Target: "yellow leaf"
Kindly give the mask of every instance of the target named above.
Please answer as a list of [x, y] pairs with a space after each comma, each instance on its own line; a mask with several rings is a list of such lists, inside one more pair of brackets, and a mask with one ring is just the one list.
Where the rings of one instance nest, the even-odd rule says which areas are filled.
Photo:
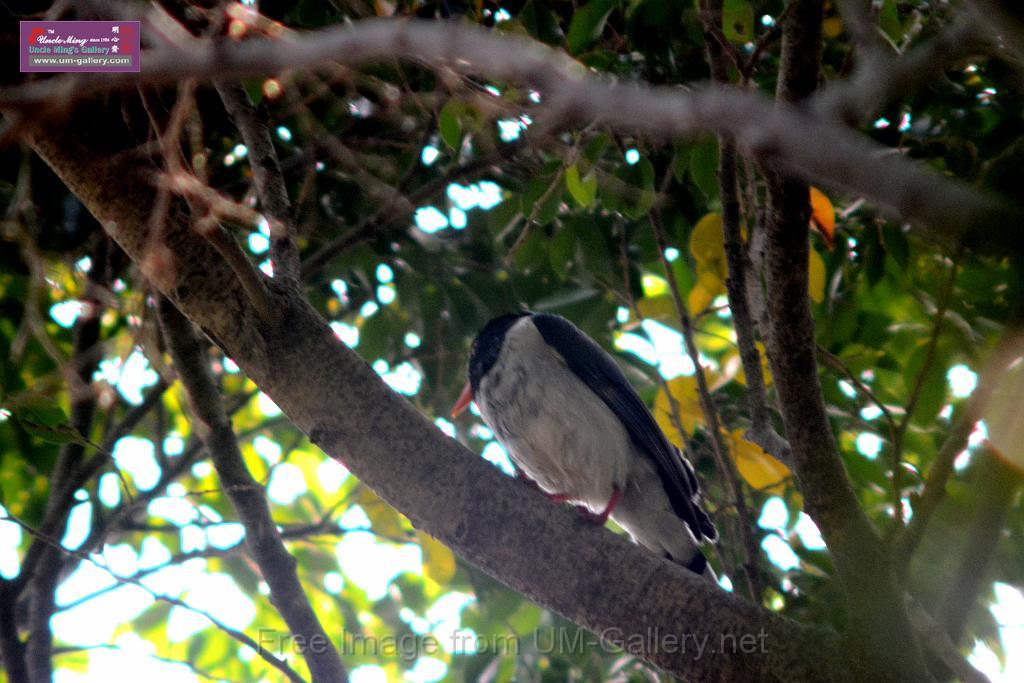
[[843, 31], [843, 22], [841, 18], [837, 17], [831, 17], [824, 20], [822, 24], [823, 35], [828, 38], [837, 38]]
[[[668, 389], [677, 404], [679, 422], [687, 435], [692, 435], [697, 425], [703, 424], [704, 420], [698, 396], [696, 378], [692, 376], [682, 376], [667, 382]], [[668, 394], [663, 387], [657, 393], [654, 406], [654, 415], [657, 423], [669, 440], [680, 447], [684, 446], [685, 438], [677, 428]]]
[[424, 574], [440, 584], [445, 584], [451, 581], [455, 574], [456, 568], [456, 561], [451, 549], [424, 532], [417, 530], [416, 534], [421, 548]]
[[662, 277], [648, 273], [643, 275], [642, 280], [642, 284], [644, 297], [655, 297], [663, 295], [669, 292], [668, 282]]
[[645, 297], [637, 301], [636, 304], [638, 310], [643, 319], [655, 319], [676, 318], [676, 312], [673, 300], [670, 295], [661, 295], [652, 297]]
[[691, 315], [695, 316], [702, 312], [713, 301], [714, 297], [698, 283], [690, 291], [687, 298], [687, 305]]
[[823, 236], [829, 249], [832, 250], [835, 228], [835, 209], [829, 198], [819, 190], [812, 186], [810, 190], [810, 200], [812, 211], [811, 218], [812, 226]]
[[692, 288], [688, 296], [687, 304], [692, 315], [696, 316], [705, 310], [713, 301], [716, 297], [726, 292], [726, 286], [724, 280], [719, 277], [715, 269], [706, 269], [698, 262], [698, 281]]
[[374, 492], [364, 485], [360, 489], [356, 497], [355, 502], [362, 507], [370, 521], [374, 531], [390, 539], [403, 539], [406, 534], [406, 525], [404, 517], [388, 504], [377, 496]]
[[743, 438], [743, 429], [736, 429], [728, 434], [731, 447], [731, 452], [738, 470], [743, 479], [754, 489], [761, 490], [778, 495], [783, 495], [785, 488], [785, 480], [792, 476], [787, 467], [782, 463], [767, 453], [758, 445]]
[[721, 214], [715, 213], [709, 213], [699, 220], [695, 226], [690, 236], [689, 243], [690, 252], [698, 263], [698, 270], [714, 272], [723, 282], [727, 276], [727, 265], [724, 247], [724, 240]]
[[825, 286], [825, 265], [821, 256], [812, 248], [809, 250], [809, 263], [808, 268], [809, 276], [808, 286], [811, 299], [816, 303], [820, 303], [824, 300]]

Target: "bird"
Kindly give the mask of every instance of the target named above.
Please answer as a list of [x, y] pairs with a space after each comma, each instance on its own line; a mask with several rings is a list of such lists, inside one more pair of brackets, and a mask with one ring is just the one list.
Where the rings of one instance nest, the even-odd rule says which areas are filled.
[[468, 380], [451, 412], [454, 419], [474, 401], [483, 420], [507, 450], [519, 477], [535, 485], [556, 502], [573, 502], [589, 520], [602, 526], [609, 517], [630, 535], [634, 542], [712, 581], [718, 581], [699, 544], [718, 541], [716, 528], [701, 505], [701, 487], [693, 468], [677, 447], [669, 441], [616, 362], [597, 343], [564, 317], [547, 313], [523, 312], [501, 315], [487, 323], [472, 342], [468, 366]]

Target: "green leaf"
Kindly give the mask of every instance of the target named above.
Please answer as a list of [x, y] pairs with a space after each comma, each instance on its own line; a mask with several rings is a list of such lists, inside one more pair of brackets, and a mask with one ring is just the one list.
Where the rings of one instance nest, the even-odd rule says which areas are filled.
[[585, 178], [581, 178], [578, 166], [575, 163], [566, 169], [565, 177], [567, 189], [572, 197], [581, 208], [590, 208], [595, 203], [598, 184], [597, 180], [593, 173], [588, 174]]
[[717, 139], [712, 137], [706, 137], [694, 146], [690, 158], [690, 172], [699, 189], [704, 193], [708, 200], [712, 200], [718, 197], [719, 187], [718, 180], [719, 148]]
[[464, 108], [462, 104], [455, 100], [450, 100], [443, 108], [439, 114], [438, 127], [442, 139], [449, 148], [456, 151], [461, 146], [462, 130], [462, 125], [460, 120], [460, 116]]
[[892, 41], [895, 44], [899, 44], [903, 38], [903, 27], [899, 19], [898, 12], [896, 5], [895, 0], [885, 0], [878, 15], [878, 20], [879, 26]]
[[569, 53], [577, 55], [601, 35], [608, 17], [612, 10], [617, 5], [617, 0], [593, 0], [574, 14], [570, 24], [567, 38]]
[[558, 21], [558, 17], [549, 9], [542, 4], [531, 0], [525, 4], [518, 16], [518, 20], [531, 36], [545, 43], [553, 45], [561, 45], [564, 35]]
[[576, 249], [576, 237], [574, 232], [568, 228], [562, 228], [551, 240], [548, 254], [552, 269], [558, 274], [560, 278], [564, 279], [572, 262]]
[[746, 43], [753, 40], [754, 20], [754, 11], [749, 0], [724, 0], [722, 13], [723, 27], [723, 33], [729, 41], [739, 43]]
[[[911, 418], [915, 424], [925, 426], [932, 422], [946, 401], [947, 389], [947, 381], [946, 377], [948, 361], [941, 342], [937, 347], [925, 372], [915, 408]], [[928, 357], [929, 340], [924, 340], [912, 354], [908, 362], [905, 376], [908, 390], [912, 391]]]

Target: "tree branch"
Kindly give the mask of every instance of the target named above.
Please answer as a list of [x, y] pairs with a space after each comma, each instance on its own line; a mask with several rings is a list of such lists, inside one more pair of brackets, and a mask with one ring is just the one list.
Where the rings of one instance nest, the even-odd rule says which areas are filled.
[[125, 577], [115, 573], [108, 567], [87, 554], [65, 548], [57, 539], [43, 535], [20, 519], [9, 514], [3, 519], [15, 523], [38, 541], [42, 542], [61, 554], [75, 557], [79, 560], [88, 562], [107, 573], [117, 584], [134, 586], [140, 588], [156, 600], [164, 602], [202, 616], [217, 628], [232, 638], [251, 648], [269, 664], [280, 671], [293, 683], [305, 683], [304, 679], [293, 670], [285, 660], [279, 658], [243, 632], [228, 625], [210, 613], [178, 598], [157, 592], [150, 588], [142, 581], [133, 577]]
[[25, 645], [19, 637], [17, 625], [17, 611], [18, 595], [13, 589], [12, 581], [0, 577], [0, 656], [6, 673], [12, 683], [26, 683], [30, 681], [25, 653]]
[[[161, 284], [165, 294], [212, 338], [324, 452], [344, 461], [354, 475], [423, 529], [505, 584], [588, 629], [614, 638], [636, 655], [670, 672], [710, 681], [745, 680], [766, 675], [787, 680], [856, 679], [865, 666], [862, 658], [849, 659], [833, 633], [797, 624], [714, 587], [679, 566], [667, 562], [607, 530], [581, 524], [571, 511], [544, 504], [543, 495], [517, 484], [446, 436], [385, 384], [369, 366], [337, 339], [327, 324], [297, 292], [280, 293], [280, 324], [268, 327], [260, 320], [227, 265], [177, 217], [167, 226], [166, 243], [174, 246], [173, 278]], [[148, 215], [155, 191], [146, 179], [152, 171], [141, 159], [115, 153], [129, 145], [116, 116], [102, 116], [93, 108], [90, 116], [74, 116], [32, 131], [31, 144], [134, 260], [144, 259], [150, 238]], [[706, 637], [718, 645], [723, 636], [764, 633], [765, 648], [755, 653], [707, 657], [630, 635], [656, 632]]]
[[668, 282], [680, 324], [687, 354], [693, 364], [700, 403], [705, 419], [717, 466], [729, 487], [733, 503], [736, 507], [740, 537], [746, 558], [744, 569], [752, 602], [760, 604], [764, 589], [759, 566], [759, 550], [753, 534], [754, 520], [750, 513], [733, 457], [723, 438], [724, 429], [721, 425], [717, 409], [711, 396], [694, 338], [692, 323], [673, 270], [665, 254], [668, 245], [658, 212], [652, 211], [651, 223], [658, 249], [659, 257]]
[[299, 581], [296, 560], [287, 550], [271, 515], [265, 493], [247, 469], [229, 418], [225, 411], [205, 354], [205, 347], [194, 333], [191, 323], [162, 295], [158, 302], [158, 313], [179, 377], [187, 391], [199, 434], [206, 444], [223, 487], [246, 531], [246, 541], [259, 568], [270, 589], [270, 597], [298, 642], [307, 644], [302, 651], [315, 681], [324, 683], [345, 682], [348, 677], [337, 650], [323, 628]]
[[297, 286], [299, 271], [299, 254], [295, 239], [295, 225], [287, 190], [279, 161], [266, 120], [265, 112], [256, 108], [238, 82], [216, 81], [215, 85], [227, 111], [238, 129], [247, 148], [257, 195], [270, 223], [270, 252], [276, 275]]
[[1011, 2], [1007, 0], [969, 0], [978, 19], [990, 27], [1010, 50], [1015, 54], [1020, 65], [1024, 65], [1024, 10], [1019, 2]]
[[[765, 261], [769, 317], [768, 356], [800, 488], [804, 496], [806, 511], [818, 526], [833, 557], [838, 576], [844, 588], [854, 649], [866, 656], [880, 656], [887, 669], [874, 675], [895, 677], [905, 681], [928, 680], [927, 669], [907, 617], [902, 598], [889, 567], [888, 556], [850, 485], [827, 416], [815, 355], [815, 331], [808, 290], [809, 232], [810, 206], [808, 184], [770, 166], [767, 171], [771, 209], [767, 224]], [[792, 102], [808, 98], [817, 87], [820, 67], [822, 3], [817, 0], [795, 0], [798, 4], [785, 23], [777, 95], [780, 100]]]
[[1024, 212], [929, 171], [914, 162], [881, 154], [886, 149], [843, 127], [783, 102], [777, 103], [749, 90], [697, 88], [689, 91], [610, 82], [588, 74], [579, 63], [532, 40], [491, 32], [465, 24], [372, 19], [304, 34], [300, 37], [226, 43], [197, 39], [182, 48], [166, 47], [143, 54], [148, 68], [137, 74], [78, 75], [28, 83], [0, 91], [0, 109], [61, 108], [88, 94], [145, 83], [171, 83], [187, 77], [220, 78], [262, 75], [338, 61], [349, 65], [399, 57], [419, 60], [496, 79], [522, 82], [558, 101], [562, 111], [625, 130], [644, 132], [663, 140], [708, 131], [732, 135], [740, 151], [780, 163], [789, 171], [824, 184], [868, 197], [947, 243], [960, 243], [998, 253], [1021, 248], [1005, 225], [1024, 222]]
[[893, 510], [894, 518], [898, 527], [902, 527], [904, 520], [902, 502], [901, 470], [905, 435], [917, 406], [924, 383], [935, 357], [939, 339], [944, 326], [946, 314], [953, 291], [958, 270], [958, 264], [954, 260], [938, 297], [935, 314], [935, 321], [922, 364], [916, 377], [907, 402], [902, 420], [898, 424], [893, 437], [891, 458], [892, 478]]
[[922, 539], [935, 511], [946, 495], [946, 484], [953, 473], [956, 457], [967, 447], [970, 435], [981, 416], [1007, 363], [1013, 360], [1007, 357], [1007, 350], [1012, 348], [1013, 334], [1006, 333], [992, 354], [973, 391], [956, 422], [947, 435], [929, 469], [927, 479], [919, 499], [913, 502], [913, 516], [894, 544], [893, 553], [897, 575], [903, 583], [908, 572], [912, 557]]
[[[746, 392], [751, 421], [746, 437], [772, 455], [787, 463], [791, 460], [789, 444], [775, 431], [768, 406], [760, 354], [756, 346], [754, 323], [747, 297], [748, 286], [747, 277], [748, 254], [741, 233], [740, 205], [737, 184], [737, 158], [735, 145], [728, 136], [719, 136], [720, 158], [718, 171], [725, 250], [728, 268], [726, 283], [730, 310], [732, 314], [740, 357], [746, 380]], [[728, 84], [728, 73], [724, 54], [716, 40], [705, 40], [713, 83]], [[722, 0], [707, 0], [708, 21], [717, 26], [722, 23]]]

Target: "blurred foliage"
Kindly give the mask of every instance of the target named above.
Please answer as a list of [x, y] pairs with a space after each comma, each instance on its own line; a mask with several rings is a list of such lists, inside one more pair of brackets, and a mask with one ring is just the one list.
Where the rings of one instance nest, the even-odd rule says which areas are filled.
[[[351, 346], [428, 417], [446, 418], [463, 382], [469, 341], [489, 317], [525, 307], [564, 314], [617, 356], [667, 432], [691, 453], [723, 537], [711, 561], [722, 573], [744, 562], [727, 490], [714, 466], [692, 376], [661, 381], [656, 366], [624, 348], [646, 348], [654, 324], [680, 329], [649, 221], [656, 207], [675, 250], [670, 267], [697, 327], [696, 341], [753, 511], [777, 495], [790, 511], [780, 528], [755, 528], [759, 540], [774, 536], [792, 548], [798, 562], [785, 568], [760, 557], [768, 589], [762, 604], [796, 619], [841, 627], [844, 618], [828, 553], [797, 532], [801, 500], [788, 469], [742, 437], [749, 424], [743, 377], [725, 295], [726, 270], [717, 182], [718, 145], [711, 137], [661, 144], [593, 126], [554, 135], [530, 135], [544, 95], [406, 63], [383, 62], [358, 71], [334, 67], [245, 84], [268, 114], [299, 224], [308, 298]], [[395, 681], [429, 656], [444, 662], [449, 680], [652, 680], [657, 676], [627, 655], [598, 647], [546, 648], [543, 634], [581, 635], [565, 620], [538, 608], [457, 558], [316, 451], [213, 346], [209, 354], [253, 474], [274, 491], [276, 478], [299, 479], [298, 494], [272, 505], [314, 606], [330, 634], [407, 642], [397, 651], [365, 652], [344, 643], [347, 666], [378, 665]], [[951, 392], [947, 373], [959, 365], [978, 374], [1002, 330], [1014, 320], [1023, 294], [1019, 261], [948, 253], [854, 197], [815, 191], [810, 277], [818, 344], [835, 362], [822, 363], [821, 379], [832, 425], [860, 502], [884, 535], [894, 533], [893, 428], [875, 404], [880, 401], [897, 424], [907, 416], [897, 506], [912, 514], [925, 474], [966, 401]], [[30, 527], [42, 518], [60, 445], [78, 442], [90, 457], [140, 400], [117, 380], [134, 362], [152, 373], [143, 394], [158, 392], [157, 373], [170, 381], [147, 282], [44, 166], [21, 149], [7, 148], [0, 166], [0, 204], [5, 210], [0, 276], [0, 505]], [[630, 0], [491, 2], [263, 0], [259, 8], [267, 18], [299, 31], [382, 13], [479, 23], [564, 48], [580, 62], [615, 79], [678, 85], [707, 79], [703, 31], [693, 2]], [[116, 457], [79, 494], [91, 517], [83, 551], [161, 545], [168, 565], [201, 561], [204, 572], [228, 576], [256, 607], [248, 632], [264, 627], [287, 633], [241, 545], [214, 542], [214, 530], [235, 518], [195, 437], [185, 396], [172, 385], [130, 433], [149, 443], [158, 476], [143, 484], [138, 467]], [[865, 134], [938, 170], [1006, 194], [1020, 192], [1024, 125], [1019, 73], [995, 58], [961, 63], [880, 114]], [[167, 635], [172, 606], [157, 601], [120, 627], [152, 643], [158, 655], [232, 681], [280, 675], [213, 626], [175, 643]], [[185, 157], [219, 192], [255, 206], [245, 150], [211, 89], [197, 93], [201, 120], [182, 140]], [[922, 595], [940, 594], [957, 560], [977, 493], [968, 467], [959, 469], [912, 571], [912, 586]], [[782, 0], [726, 0], [725, 38], [744, 56], [764, 42], [752, 87], [774, 91]], [[419, 549], [423, 568], [398, 574], [379, 598], [339, 568], [338, 542], [352, 533], [372, 533], [374, 545]], [[946, 2], [884, 0], [878, 19], [887, 39], [900, 51], [933, 35], [953, 11]], [[1024, 563], [1024, 514], [1018, 501], [1009, 513], [990, 579], [1020, 585]], [[852, 44], [832, 3], [826, 3], [824, 74], [830, 82], [850, 71]], [[458, 626], [481, 638], [478, 652], [450, 651], [451, 623], [434, 619], [432, 607], [468, 595]], [[83, 384], [99, 410], [82, 433], [71, 424], [75, 369], [100, 362], [100, 372]], [[750, 165], [740, 165], [746, 232], [756, 231], [765, 200], [763, 184]], [[469, 413], [453, 427], [456, 439], [494, 458], [493, 436]], [[990, 612], [981, 608], [971, 617], [970, 633], [1001, 652]], [[232, 226], [258, 263], [266, 261], [266, 243], [256, 226]], [[153, 92], [148, 107], [155, 118], [168, 117], [176, 90]], [[97, 343], [76, 349], [76, 334], [91, 318], [99, 321]], [[193, 511], [185, 520], [163, 516], [160, 502], [171, 497]], [[74, 650], [57, 657], [57, 666], [82, 670], [89, 658]], [[250, 16], [241, 32], [259, 32], [271, 24]], [[83, 305], [75, 327], [59, 313]], [[863, 434], [877, 438], [878, 452], [863, 452]], [[18, 551], [23, 556], [33, 539], [25, 533]]]

